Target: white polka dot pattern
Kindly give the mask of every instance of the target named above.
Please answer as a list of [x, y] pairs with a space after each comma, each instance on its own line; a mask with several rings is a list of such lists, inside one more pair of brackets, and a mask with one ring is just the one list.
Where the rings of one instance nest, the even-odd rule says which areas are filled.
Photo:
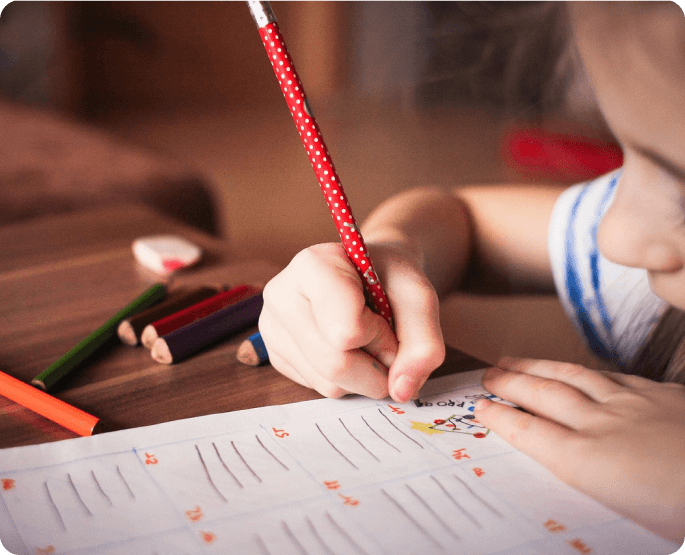
[[360, 275], [367, 289], [369, 298], [374, 309], [392, 324], [392, 313], [385, 293], [379, 281], [354, 218], [349, 204], [321, 133], [307, 102], [303, 87], [276, 23], [270, 23], [259, 29], [260, 35], [288, 106], [333, 218], [348, 256]]

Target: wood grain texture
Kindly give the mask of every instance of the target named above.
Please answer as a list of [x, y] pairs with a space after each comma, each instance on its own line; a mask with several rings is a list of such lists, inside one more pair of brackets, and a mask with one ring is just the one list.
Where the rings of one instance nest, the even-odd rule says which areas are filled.
[[[27, 382], [158, 279], [136, 264], [129, 245], [138, 236], [154, 233], [177, 233], [200, 245], [207, 252], [202, 264], [176, 275], [169, 287], [247, 283], [261, 287], [279, 271], [275, 265], [262, 261], [233, 261], [220, 241], [144, 207], [125, 205], [8, 225], [0, 229], [0, 369]], [[269, 365], [250, 367], [236, 361], [237, 347], [257, 329], [252, 328], [172, 367], [152, 362], [148, 351], [114, 342], [105, 353], [57, 385], [55, 396], [102, 419], [109, 431], [216, 413], [320, 398], [318, 394], [283, 377]], [[73, 433], [0, 396], [0, 448], [44, 442], [76, 437]], [[470, 369], [480, 366], [473, 358], [448, 348], [448, 359], [438, 374]]]

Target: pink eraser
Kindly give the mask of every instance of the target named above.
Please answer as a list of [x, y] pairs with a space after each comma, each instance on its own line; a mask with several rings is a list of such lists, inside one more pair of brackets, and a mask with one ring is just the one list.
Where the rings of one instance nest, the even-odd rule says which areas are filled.
[[133, 254], [138, 262], [142, 265], [158, 274], [165, 275], [182, 268], [191, 266], [200, 260], [202, 253], [200, 247], [181, 237], [172, 235], [157, 235], [139, 238], [134, 241], [132, 245]]

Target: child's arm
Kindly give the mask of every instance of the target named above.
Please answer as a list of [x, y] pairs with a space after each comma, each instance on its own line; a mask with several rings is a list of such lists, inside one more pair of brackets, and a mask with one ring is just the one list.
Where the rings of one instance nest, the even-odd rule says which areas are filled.
[[486, 371], [483, 383], [488, 390], [521, 406], [531, 413], [525, 413], [502, 404], [486, 401], [477, 403], [475, 413], [481, 423], [548, 468], [563, 481], [664, 537], [682, 543], [685, 535], [685, 388], [682, 384], [654, 382], [638, 376], [598, 372], [575, 365], [548, 361], [504, 358], [496, 368]]
[[362, 226], [365, 240], [394, 312], [395, 334], [381, 317], [371, 312], [366, 305], [361, 281], [339, 244], [316, 245], [301, 252], [264, 290], [265, 303], [259, 326], [273, 365], [286, 376], [327, 396], [336, 397], [352, 392], [380, 399], [390, 393], [399, 403], [409, 400], [444, 358], [444, 344], [439, 322], [438, 295], [458, 287], [471, 267], [510, 283], [551, 290], [552, 280], [547, 250], [547, 229], [553, 205], [561, 189], [538, 187], [502, 187], [463, 188], [453, 194], [427, 189], [402, 193], [380, 205]]

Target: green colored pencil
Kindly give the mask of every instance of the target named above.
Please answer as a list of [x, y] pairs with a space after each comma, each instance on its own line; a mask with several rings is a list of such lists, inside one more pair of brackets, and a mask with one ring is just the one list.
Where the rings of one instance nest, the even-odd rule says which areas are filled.
[[116, 335], [118, 326], [124, 319], [153, 305], [162, 300], [166, 293], [166, 287], [161, 284], [156, 284], [147, 290], [111, 318], [103, 325], [88, 336], [31, 381], [32, 385], [36, 386], [45, 391], [49, 389], [57, 382], [81, 364], [87, 358]]

